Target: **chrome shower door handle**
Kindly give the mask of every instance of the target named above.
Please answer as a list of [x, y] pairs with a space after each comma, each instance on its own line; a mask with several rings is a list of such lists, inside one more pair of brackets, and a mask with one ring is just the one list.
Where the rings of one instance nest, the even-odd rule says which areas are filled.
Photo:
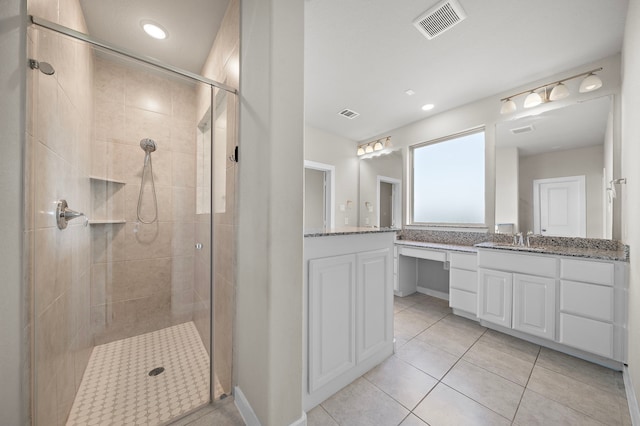
[[78, 212], [68, 208], [67, 201], [63, 199], [57, 202], [56, 216], [58, 228], [62, 230], [66, 228], [70, 220], [80, 217], [85, 216], [85, 226], [89, 223], [84, 213]]

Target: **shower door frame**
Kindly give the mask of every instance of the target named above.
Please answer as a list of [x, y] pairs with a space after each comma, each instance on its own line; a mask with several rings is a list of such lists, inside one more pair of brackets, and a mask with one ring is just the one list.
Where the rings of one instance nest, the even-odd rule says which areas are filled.
[[[153, 58], [144, 55], [140, 55], [126, 49], [121, 48], [72, 29], [33, 15], [28, 16], [31, 24], [38, 26], [89, 44], [105, 50], [154, 67], [164, 71], [182, 76], [194, 81], [206, 84], [210, 87], [210, 103], [214, 107], [216, 94], [214, 88], [220, 89], [235, 96], [233, 101], [237, 103], [239, 94], [237, 89], [228, 85], [188, 71], [161, 62]], [[211, 228], [209, 238], [212, 249], [210, 255], [210, 278], [209, 282], [210, 292], [210, 302], [211, 309], [209, 317], [210, 327], [210, 345], [209, 350], [210, 354], [209, 367], [209, 403], [214, 405], [219, 402], [214, 399], [215, 385], [214, 354], [214, 296], [215, 262], [213, 254], [214, 232], [214, 214], [213, 210], [214, 188], [212, 181], [210, 186], [211, 220]], [[199, 407], [170, 420], [175, 421], [203, 408]], [[239, 110], [235, 108], [234, 125], [237, 129]], [[214, 109], [211, 108], [212, 124], [214, 119]], [[211, 162], [213, 166], [213, 148], [211, 154]], [[211, 141], [212, 146], [214, 137], [212, 132]], [[237, 162], [238, 158], [234, 156], [233, 161]], [[238, 144], [236, 140], [236, 154]], [[232, 373], [232, 382], [235, 375]], [[213, 180], [213, 168], [211, 178]]]

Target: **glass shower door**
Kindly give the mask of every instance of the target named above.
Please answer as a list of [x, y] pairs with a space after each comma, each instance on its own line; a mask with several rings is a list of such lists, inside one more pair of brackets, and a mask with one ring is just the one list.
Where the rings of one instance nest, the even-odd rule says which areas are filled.
[[[42, 68], [29, 70], [29, 114], [26, 174], [28, 225], [25, 237], [32, 254], [32, 300], [34, 419], [38, 425], [142, 422], [159, 425], [230, 393], [231, 375], [231, 345], [222, 351], [229, 360], [224, 385], [212, 396], [211, 361], [219, 353], [212, 349], [212, 308], [212, 256], [230, 256], [212, 248], [213, 221], [219, 214], [199, 207], [199, 153], [209, 158], [213, 176], [216, 168], [212, 138], [216, 131], [199, 135], [200, 120], [217, 109], [211, 105], [212, 87], [94, 47], [70, 37], [36, 26], [29, 28], [29, 57], [51, 65], [55, 72], [47, 75]], [[82, 217], [70, 220], [66, 229], [58, 229], [55, 212], [58, 201], [64, 199], [74, 211], [85, 213], [88, 223]], [[216, 185], [207, 185], [211, 195], [202, 202], [210, 205], [216, 198]], [[233, 202], [229, 184], [225, 184], [225, 203]], [[235, 163], [225, 175], [235, 177]], [[230, 320], [233, 310], [230, 304], [225, 311]], [[229, 227], [227, 219], [220, 217], [220, 223]], [[210, 118], [213, 129], [219, 123]], [[200, 145], [209, 149], [199, 152]]]

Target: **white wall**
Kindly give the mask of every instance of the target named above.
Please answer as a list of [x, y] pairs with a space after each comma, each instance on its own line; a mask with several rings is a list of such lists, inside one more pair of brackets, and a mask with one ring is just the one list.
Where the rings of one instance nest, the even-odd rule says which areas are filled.
[[513, 232], [519, 232], [518, 225], [518, 206], [519, 164], [518, 149], [514, 147], [500, 148], [495, 150], [495, 163], [496, 167], [495, 174], [496, 187], [495, 191], [495, 219], [496, 223], [501, 224], [511, 223], [515, 225]]
[[[304, 137], [304, 160], [319, 162], [335, 166], [335, 227], [350, 226], [357, 226], [358, 178], [358, 159], [356, 155], [356, 142], [352, 140], [335, 135], [310, 126], [305, 126]], [[341, 205], [345, 206], [345, 211], [341, 211]], [[345, 222], [345, 218], [349, 220], [347, 225]], [[347, 201], [351, 201], [348, 208]]]
[[251, 406], [261, 424], [267, 426], [289, 425], [302, 417], [302, 358], [303, 176], [303, 81], [304, 3], [297, 0], [242, 0], [241, 5], [241, 43], [239, 158], [238, 226], [236, 348], [237, 385]]
[[550, 152], [532, 156], [520, 157], [519, 174], [520, 220], [521, 231], [526, 232], [533, 229], [533, 180], [560, 177], [586, 175], [586, 204], [587, 238], [603, 238], [603, 220], [602, 171], [604, 163], [603, 145], [583, 148]]
[[9, 214], [4, 217], [0, 225], [0, 269], [2, 276], [0, 283], [0, 361], [0, 373], [0, 403], [1, 423], [9, 425], [17, 425], [28, 424], [28, 404], [29, 396], [27, 363], [28, 359], [28, 332], [25, 328], [28, 313], [23, 311], [22, 248], [23, 213], [22, 162], [25, 137], [26, 35], [26, 2], [18, 0], [4, 0], [0, 9], [0, 92], [0, 197], [6, 204]]
[[623, 51], [622, 115], [622, 177], [627, 177], [627, 184], [622, 189], [623, 206], [622, 213], [622, 240], [630, 246], [629, 307], [628, 332], [629, 339], [628, 364], [636, 396], [640, 398], [640, 222], [638, 212], [640, 212], [640, 148], [640, 122], [638, 118], [640, 114], [640, 2], [631, 1], [628, 8]]

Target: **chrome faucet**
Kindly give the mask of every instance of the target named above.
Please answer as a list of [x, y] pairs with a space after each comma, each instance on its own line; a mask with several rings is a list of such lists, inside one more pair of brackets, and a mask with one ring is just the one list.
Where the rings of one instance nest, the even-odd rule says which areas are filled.
[[527, 247], [531, 247], [530, 242], [530, 238], [533, 234], [533, 232], [532, 231], [528, 231], [526, 235], [526, 243]]
[[520, 246], [524, 246], [523, 236], [522, 232], [518, 232], [514, 237], [514, 244]]

